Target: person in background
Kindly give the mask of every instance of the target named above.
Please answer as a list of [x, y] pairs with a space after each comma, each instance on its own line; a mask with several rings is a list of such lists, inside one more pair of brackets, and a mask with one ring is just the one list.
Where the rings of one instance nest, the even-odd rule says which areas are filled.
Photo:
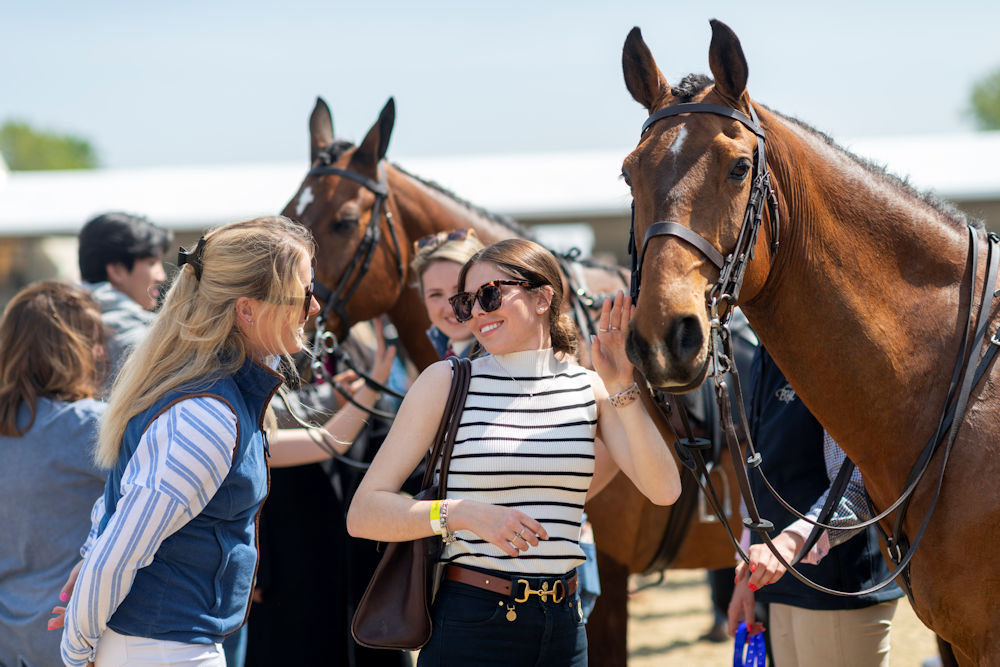
[[598, 472], [613, 474], [608, 458], [621, 468], [644, 494], [658, 504], [674, 503], [680, 491], [680, 477], [672, 455], [643, 406], [623, 344], [632, 309], [622, 292], [604, 304], [593, 346], [595, 373], [573, 363], [575, 344], [573, 321], [560, 312], [563, 296], [561, 274], [555, 256], [534, 242], [513, 238], [487, 247], [467, 262], [458, 278], [459, 292], [450, 299], [457, 320], [467, 322], [489, 355], [472, 360], [472, 376], [449, 473], [447, 498], [442, 501], [416, 501], [397, 492], [424, 456], [439, 425], [451, 380], [451, 364], [441, 360], [424, 370], [404, 399], [398, 417], [355, 496], [347, 516], [350, 534], [378, 540], [409, 540], [438, 534], [444, 539], [444, 579], [433, 605], [433, 634], [418, 656], [420, 665], [533, 664], [579, 666], [587, 663], [587, 642], [577, 590], [577, 567], [586, 560], [579, 544], [583, 505]]
[[[786, 570], [756, 532], [743, 535], [749, 554], [749, 564], [741, 563], [736, 567], [736, 584], [729, 610], [729, 630], [733, 635], [742, 620], [756, 632], [762, 628], [755, 621], [755, 602], [764, 602], [768, 608], [767, 633], [775, 665], [824, 665], [832, 667], [889, 667], [890, 627], [902, 591], [895, 582], [877, 591], [854, 597], [835, 596], [815, 590], [791, 576], [783, 576]], [[765, 475], [775, 489], [792, 507], [809, 508], [804, 514], [816, 520], [830, 491], [831, 483], [846, 457], [802, 402], [773, 359], [761, 345], [755, 356], [752, 376], [750, 421], [751, 437], [763, 459], [758, 471], [750, 474], [751, 487], [761, 516], [784, 528], [772, 541], [789, 564], [804, 544], [813, 526], [785, 509], [766, 488], [761, 477]], [[851, 592], [867, 589], [888, 578], [888, 569], [880, 551], [874, 526], [855, 530], [849, 527], [871, 516], [860, 473], [856, 468], [852, 480], [827, 524], [846, 528], [823, 532], [817, 543], [800, 562], [802, 574], [828, 588]]]
[[432, 325], [427, 331], [427, 335], [441, 359], [454, 355], [474, 358], [484, 353], [466, 323], [457, 320], [448, 299], [458, 291], [458, 277], [463, 265], [484, 247], [472, 229], [459, 229], [448, 232], [441, 232], [424, 237], [414, 242], [414, 258], [411, 263], [426, 310]]
[[0, 469], [0, 522], [5, 536], [0, 541], [0, 666], [47, 667], [60, 663], [59, 634], [47, 632], [47, 617], [70, 571], [79, 559], [79, 547], [87, 536], [89, 508], [102, 491], [107, 474], [93, 463], [92, 453], [104, 404], [94, 398], [100, 388], [104, 337], [99, 308], [83, 287], [48, 280], [23, 288], [8, 304], [0, 321], [0, 454], [4, 462]]
[[94, 217], [85, 224], [78, 235], [78, 263], [82, 281], [100, 307], [104, 323], [109, 332], [107, 348], [111, 370], [108, 377], [108, 389], [129, 350], [133, 348], [141, 341], [154, 317], [153, 312], [158, 304], [160, 287], [166, 278], [162, 263], [164, 256], [172, 242], [172, 233], [137, 215], [119, 212], [108, 212]]
[[[57, 609], [53, 627], [65, 622], [61, 648], [63, 662], [71, 666], [99, 660], [102, 665], [132, 664], [144, 657], [162, 664], [225, 666], [221, 641], [245, 623], [257, 561], [255, 528], [268, 485], [268, 466], [300, 465], [329, 457], [304, 431], [264, 431], [267, 405], [283, 380], [272, 368], [303, 348], [305, 319], [319, 310], [311, 291], [313, 243], [308, 230], [280, 216], [233, 223], [208, 232], [192, 251], [182, 251], [178, 263], [182, 268], [148, 334], [129, 356], [115, 381], [100, 431], [96, 460], [111, 469], [102, 501], [95, 505], [84, 559], [65, 588], [72, 592], [66, 609]], [[364, 413], [349, 405], [324, 424], [335, 451], [345, 451], [364, 424]], [[385, 378], [395, 356], [382, 346], [372, 374]], [[371, 389], [361, 389], [357, 400], [368, 407], [378, 398]]]
[[[458, 292], [458, 279], [463, 265], [484, 247], [472, 229], [458, 229], [426, 236], [414, 242], [414, 258], [411, 263], [425, 307], [432, 324], [427, 334], [442, 360], [455, 354], [461, 357], [476, 358], [485, 352], [476, 340], [469, 326], [457, 320], [448, 298]], [[584, 512], [580, 544], [588, 560], [578, 568], [580, 580], [580, 597], [584, 621], [588, 619], [601, 590], [592, 528]]]

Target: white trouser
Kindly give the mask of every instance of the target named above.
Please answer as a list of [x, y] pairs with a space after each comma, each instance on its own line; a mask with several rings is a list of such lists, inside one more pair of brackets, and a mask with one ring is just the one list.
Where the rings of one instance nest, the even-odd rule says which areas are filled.
[[221, 644], [191, 644], [179, 642], [138, 637], [126, 636], [107, 629], [102, 636], [98, 644], [95, 667], [122, 667], [136, 665], [181, 665], [193, 667], [226, 667], [226, 660]]

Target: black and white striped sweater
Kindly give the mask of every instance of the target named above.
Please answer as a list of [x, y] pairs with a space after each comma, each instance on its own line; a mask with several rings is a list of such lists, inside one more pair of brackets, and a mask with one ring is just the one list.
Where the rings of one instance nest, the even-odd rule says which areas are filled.
[[584, 562], [585, 557], [579, 545], [581, 519], [585, 498], [594, 470], [594, 442], [597, 420], [596, 402], [586, 369], [556, 358], [551, 348], [481, 358], [473, 361], [470, 388], [457, 436], [449, 475], [447, 497], [465, 498], [516, 508], [541, 522], [550, 538], [513, 558], [469, 531], [458, 531], [458, 541], [446, 547], [441, 559], [457, 564], [525, 574], [564, 574]]

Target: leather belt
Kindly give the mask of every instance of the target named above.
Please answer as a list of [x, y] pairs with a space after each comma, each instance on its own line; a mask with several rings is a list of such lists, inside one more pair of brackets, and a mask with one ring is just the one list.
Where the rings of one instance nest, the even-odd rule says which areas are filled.
[[[560, 603], [565, 596], [574, 594], [578, 587], [578, 579], [575, 571], [568, 577], [547, 579], [543, 576], [533, 576], [530, 580], [513, 575], [508, 577], [485, 573], [449, 564], [445, 569], [444, 579], [454, 581], [510, 597], [513, 589], [517, 594], [516, 602], [526, 602], [531, 595], [538, 595], [541, 600]], [[532, 581], [540, 582], [540, 588], [536, 589], [531, 588]]]

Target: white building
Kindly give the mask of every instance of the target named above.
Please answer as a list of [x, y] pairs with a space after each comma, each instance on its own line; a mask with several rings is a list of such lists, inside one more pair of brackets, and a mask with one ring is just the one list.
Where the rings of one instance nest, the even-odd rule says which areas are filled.
[[[297, 190], [308, 168], [305, 157], [301, 163], [256, 164], [47, 172], [6, 172], [0, 162], [0, 302], [26, 283], [46, 277], [77, 278], [75, 236], [81, 225], [93, 215], [110, 210], [132, 211], [174, 230], [179, 242], [188, 242], [208, 227], [240, 219], [280, 212]], [[570, 238], [583, 249], [612, 256], [624, 263], [630, 200], [627, 189], [618, 174], [627, 149], [615, 151], [396, 159], [408, 171], [443, 185], [464, 199], [495, 213], [508, 215], [529, 226], [576, 224], [548, 237], [541, 229], [542, 238]], [[972, 216], [984, 219], [989, 228], [1000, 231], [1000, 172], [994, 164], [1000, 150], [1000, 131], [957, 135], [884, 138], [846, 142], [845, 147], [905, 178], [918, 189], [930, 191]]]

